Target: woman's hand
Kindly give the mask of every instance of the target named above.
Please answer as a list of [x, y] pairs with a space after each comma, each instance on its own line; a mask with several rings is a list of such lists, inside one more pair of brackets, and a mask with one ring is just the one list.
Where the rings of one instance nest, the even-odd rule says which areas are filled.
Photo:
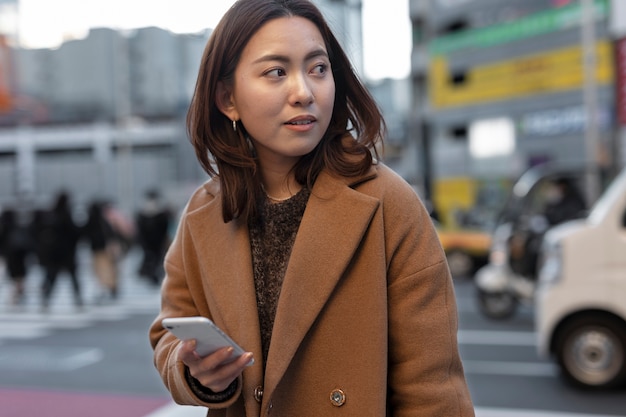
[[233, 352], [233, 347], [226, 347], [218, 350], [204, 357], [200, 357], [195, 350], [196, 344], [195, 340], [183, 341], [178, 353], [178, 358], [189, 368], [190, 374], [204, 386], [216, 393], [223, 391], [239, 376], [252, 360], [252, 352], [247, 352], [231, 362], [225, 363], [230, 359]]

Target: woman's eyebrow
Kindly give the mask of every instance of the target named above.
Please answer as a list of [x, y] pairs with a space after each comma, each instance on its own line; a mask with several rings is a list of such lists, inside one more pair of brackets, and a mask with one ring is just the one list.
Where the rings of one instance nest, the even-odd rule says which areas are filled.
[[310, 59], [321, 57], [329, 58], [327, 51], [325, 49], [321, 48], [320, 48], [312, 51], [307, 54], [306, 57], [307, 60]]
[[[264, 55], [253, 61], [253, 64], [265, 62], [275, 61], [287, 63], [291, 60], [288, 56], [279, 54], [268, 54]], [[321, 48], [310, 51], [305, 57], [305, 60], [308, 60], [320, 57], [328, 58], [328, 54], [326, 50]]]

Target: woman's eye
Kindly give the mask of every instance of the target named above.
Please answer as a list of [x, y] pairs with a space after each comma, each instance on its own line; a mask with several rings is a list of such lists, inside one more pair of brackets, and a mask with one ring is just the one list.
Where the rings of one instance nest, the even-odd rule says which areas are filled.
[[285, 71], [284, 70], [280, 68], [275, 68], [277, 69], [273, 69], [266, 72], [265, 75], [275, 77], [280, 77], [285, 75]]
[[312, 72], [316, 74], [321, 74], [319, 75], [326, 73], [328, 69], [328, 65], [326, 64], [318, 64], [320, 65], [316, 65], [313, 69]]

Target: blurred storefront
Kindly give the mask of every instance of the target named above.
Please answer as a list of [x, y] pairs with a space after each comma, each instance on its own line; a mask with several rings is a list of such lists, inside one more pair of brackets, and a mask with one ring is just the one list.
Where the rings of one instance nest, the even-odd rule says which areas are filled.
[[608, 0], [573, 1], [561, 0], [441, 0], [413, 1], [411, 9], [415, 29], [419, 30], [421, 42], [415, 43], [414, 55], [423, 55], [427, 64], [413, 67], [416, 115], [422, 134], [419, 140], [428, 160], [424, 167], [425, 177], [430, 178], [431, 198], [441, 213], [474, 210], [479, 203], [483, 212], [498, 209], [511, 182], [530, 166], [549, 161], [584, 169], [590, 163], [606, 176], [621, 166], [616, 113], [616, 44], [609, 27], [612, 3]]

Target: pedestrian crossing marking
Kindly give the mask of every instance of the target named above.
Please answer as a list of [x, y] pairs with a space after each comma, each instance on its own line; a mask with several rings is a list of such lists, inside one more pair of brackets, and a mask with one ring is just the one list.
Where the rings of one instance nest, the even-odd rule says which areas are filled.
[[86, 348], [80, 347], [50, 346], [27, 346], [18, 345], [4, 347], [0, 352], [0, 370], [37, 371], [43, 371], [66, 372], [73, 371], [98, 362], [103, 359], [104, 355], [102, 349], [90, 347]]
[[86, 304], [78, 309], [74, 304], [74, 297], [70, 281], [64, 276], [60, 276], [47, 311], [41, 311], [41, 283], [43, 279], [43, 271], [36, 265], [31, 267], [26, 282], [26, 295], [24, 304], [15, 306], [11, 304], [12, 284], [6, 276], [0, 276], [0, 344], [5, 344], [9, 341], [31, 340], [47, 336], [57, 330], [67, 330], [85, 328], [96, 322], [120, 321], [136, 314], [149, 313], [158, 314], [160, 303], [160, 289], [141, 279], [136, 272], [141, 256], [140, 252], [131, 250], [121, 263], [119, 284], [120, 288], [119, 299], [100, 303], [97, 297], [99, 289], [97, 280], [92, 271], [89, 252], [84, 249], [78, 254], [79, 266], [78, 270], [82, 294]]

